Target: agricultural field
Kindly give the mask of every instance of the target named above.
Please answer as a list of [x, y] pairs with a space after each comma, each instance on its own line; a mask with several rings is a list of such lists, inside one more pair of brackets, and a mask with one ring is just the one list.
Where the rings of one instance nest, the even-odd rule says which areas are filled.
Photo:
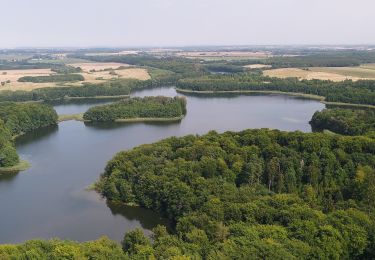
[[21, 77], [30, 76], [47, 76], [55, 73], [49, 69], [25, 69], [23, 70], [0, 70], [0, 90], [32, 90], [37, 88], [54, 86], [54, 83], [42, 83], [22, 82], [17, 82]]
[[264, 59], [272, 56], [271, 52], [263, 51], [265, 52], [258, 52], [238, 51], [193, 51], [189, 52], [179, 52], [175, 53], [176, 56], [195, 59], [197, 58], [207, 60], [233, 60], [254, 59]]
[[261, 64], [251, 64], [249, 65], [242, 66], [245, 68], [250, 69], [262, 69], [269, 68], [273, 67], [271, 65]]
[[264, 71], [263, 74], [272, 77], [286, 78], [291, 77], [296, 77], [302, 79], [309, 79], [331, 80], [336, 82], [343, 81], [349, 79], [355, 81], [365, 79], [375, 79], [375, 64], [367, 64], [357, 67], [311, 67], [306, 69], [294, 68], [284, 68], [268, 70]]
[[84, 76], [84, 81], [74, 82], [51, 82], [45, 83], [19, 82], [18, 80], [23, 77], [28, 76], [34, 77], [39, 76], [47, 76], [57, 74], [50, 69], [31, 69], [9, 70], [0, 70], [0, 90], [14, 90], [12, 91], [21, 90], [30, 91], [39, 88], [61, 86], [82, 86], [84, 82], [95, 83], [101, 83], [110, 79], [123, 78], [128, 78], [142, 80], [147, 80], [151, 78], [147, 70], [142, 68], [131, 67], [127, 64], [119, 63], [99, 63], [89, 62], [85, 63], [79, 62], [81, 63], [73, 63], [68, 65], [75, 67], [80, 67], [83, 71], [77, 74]]
[[[116, 78], [128, 78], [142, 80], [147, 80], [151, 78], [147, 70], [142, 68], [129, 67], [130, 65], [122, 63], [117, 63], [111, 62], [107, 63], [103, 62], [94, 62], [92, 63], [80, 63], [68, 64], [71, 66], [76, 67], [80, 67], [82, 70], [81, 75], [85, 78], [84, 82], [97, 83]], [[78, 84], [83, 84], [81, 83], [75, 83]]]

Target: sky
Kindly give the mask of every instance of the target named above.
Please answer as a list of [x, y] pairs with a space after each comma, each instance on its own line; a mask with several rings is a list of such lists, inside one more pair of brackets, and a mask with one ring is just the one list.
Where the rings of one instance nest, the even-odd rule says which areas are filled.
[[0, 48], [27, 47], [124, 47], [218, 45], [250, 45], [329, 44], [375, 44], [375, 0], [370, 0], [1, 0], [0, 27]]

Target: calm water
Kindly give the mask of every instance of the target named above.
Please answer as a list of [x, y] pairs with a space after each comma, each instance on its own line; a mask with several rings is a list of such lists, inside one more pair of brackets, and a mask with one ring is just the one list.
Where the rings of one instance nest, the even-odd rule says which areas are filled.
[[[201, 97], [188, 96], [187, 116], [180, 123], [164, 124], [149, 124], [142, 123], [102, 125], [86, 125], [82, 122], [70, 121], [61, 123], [58, 127], [45, 129], [23, 136], [17, 140], [17, 149], [23, 159], [30, 161], [32, 168], [15, 175], [0, 175], [0, 243], [21, 242], [28, 239], [57, 237], [82, 241], [95, 239], [102, 235], [106, 235], [115, 240], [121, 240], [125, 231], [140, 226], [147, 231], [159, 223], [166, 223], [158, 215], [144, 209], [109, 205], [94, 192], [86, 190], [87, 186], [94, 182], [103, 170], [107, 161], [111, 159], [116, 152], [146, 143], [151, 143], [173, 135], [180, 136], [188, 134], [202, 134], [212, 129], [222, 132], [228, 130], [242, 130], [248, 128], [260, 128], [264, 127], [291, 130], [310, 131], [309, 121], [315, 110], [320, 110], [325, 106], [316, 101], [299, 99], [286, 96], [259, 96]], [[55, 106], [60, 114], [84, 112], [91, 104], [68, 104]], [[175, 96], [176, 92], [171, 88], [163, 88], [135, 92], [134, 96], [157, 95]]]

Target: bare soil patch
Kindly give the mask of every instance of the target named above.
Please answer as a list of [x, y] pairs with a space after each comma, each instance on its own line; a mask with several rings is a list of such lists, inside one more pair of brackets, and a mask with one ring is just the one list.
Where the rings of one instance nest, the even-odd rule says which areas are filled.
[[243, 66], [246, 68], [253, 69], [258, 69], [269, 68], [273, 67], [271, 65], [259, 64], [252, 64], [248, 65]]

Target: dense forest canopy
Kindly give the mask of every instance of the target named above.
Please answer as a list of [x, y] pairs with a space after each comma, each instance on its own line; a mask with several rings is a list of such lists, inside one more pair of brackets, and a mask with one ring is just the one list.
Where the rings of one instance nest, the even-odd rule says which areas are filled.
[[325, 97], [326, 101], [334, 102], [338, 102], [375, 105], [375, 81], [369, 81], [363, 80], [354, 82], [350, 80], [347, 80], [343, 82], [337, 82], [317, 80], [299, 80], [296, 78], [288, 78], [286, 79], [274, 78], [258, 75], [254, 73], [249, 74], [245, 73], [241, 74], [221, 75], [211, 75], [194, 78], [188, 78], [179, 80], [176, 85], [178, 88], [196, 91], [231, 91], [242, 90], [271, 91], [294, 92], [317, 95]]
[[347, 135], [370, 135], [375, 136], [375, 110], [369, 109], [370, 110], [351, 109], [335, 108], [330, 109], [325, 109], [321, 111], [317, 111], [313, 116], [310, 123], [314, 131], [321, 131], [326, 129], [340, 134]]
[[14, 147], [12, 137], [18, 135], [43, 127], [53, 125], [57, 123], [57, 113], [51, 106], [38, 103], [13, 103], [7, 102], [5, 103], [0, 103], [0, 167], [8, 167], [13, 166], [19, 163], [19, 158]]
[[4, 122], [0, 118], [0, 167], [10, 167], [15, 165], [19, 162], [19, 158], [13, 143], [12, 138], [11, 131], [5, 126]]
[[83, 116], [84, 120], [99, 122], [114, 121], [120, 119], [143, 118], [179, 118], [186, 114], [186, 99], [182, 97], [169, 98], [169, 97], [158, 96], [156, 97], [132, 98], [124, 100], [107, 105], [96, 106], [89, 109]]
[[[374, 257], [375, 243], [374, 239], [375, 163], [375, 140], [364, 137], [350, 137], [265, 130], [247, 130], [240, 132], [229, 132], [222, 134], [213, 132], [201, 137], [191, 135], [181, 138], [170, 138], [151, 145], [144, 145], [127, 152], [121, 152], [109, 162], [96, 188], [109, 200], [140, 205], [160, 212], [175, 222], [176, 236], [157, 229], [154, 244], [139, 242], [140, 247], [125, 246], [125, 251], [136, 256], [147, 246], [149, 254], [161, 259], [179, 255], [211, 259], [222, 259], [245, 258], [250, 255], [256, 258], [289, 259], [313, 258], [319, 259], [368, 258]], [[132, 232], [131, 236], [140, 237]]]
[[349, 51], [339, 51], [328, 53], [305, 55], [300, 56], [284, 57], [274, 57], [269, 59], [266, 63], [275, 67], [339, 67], [354, 66], [358, 66], [364, 63], [375, 63], [375, 51], [359, 51], [351, 50]]

